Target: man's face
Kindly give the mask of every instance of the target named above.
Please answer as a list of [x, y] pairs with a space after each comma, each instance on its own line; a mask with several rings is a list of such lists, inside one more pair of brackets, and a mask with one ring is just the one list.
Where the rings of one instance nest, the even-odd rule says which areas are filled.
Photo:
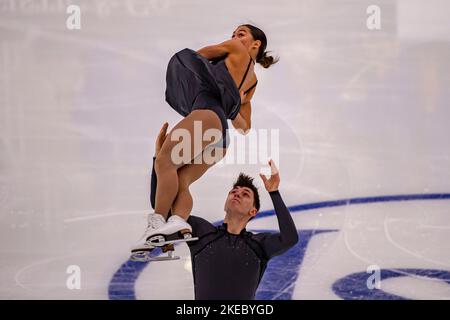
[[248, 216], [250, 218], [256, 215], [256, 209], [254, 206], [254, 193], [250, 188], [246, 187], [241, 187], [237, 186], [237, 187], [231, 190], [228, 195], [225, 204], [225, 211], [228, 212], [230, 211], [244, 216]]

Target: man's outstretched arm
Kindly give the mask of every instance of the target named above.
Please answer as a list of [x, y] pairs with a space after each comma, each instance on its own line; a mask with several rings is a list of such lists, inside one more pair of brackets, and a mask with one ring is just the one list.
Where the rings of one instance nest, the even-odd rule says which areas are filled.
[[298, 235], [296, 227], [294, 222], [289, 211], [284, 202], [279, 191], [268, 192], [269, 193], [273, 203], [274, 209], [276, 213], [279, 228], [280, 232], [273, 234], [267, 234], [264, 236], [262, 244], [267, 256], [270, 260], [273, 256], [279, 255], [286, 251], [293, 246], [298, 242]]
[[264, 183], [266, 190], [268, 191], [272, 201], [277, 218], [280, 232], [275, 234], [269, 234], [267, 233], [259, 235], [262, 245], [267, 257], [270, 259], [274, 256], [281, 254], [293, 246], [298, 242], [298, 235], [296, 227], [291, 215], [282, 198], [278, 188], [280, 181], [279, 173], [272, 159], [269, 163], [271, 170], [271, 176], [268, 180], [264, 175], [260, 175]]

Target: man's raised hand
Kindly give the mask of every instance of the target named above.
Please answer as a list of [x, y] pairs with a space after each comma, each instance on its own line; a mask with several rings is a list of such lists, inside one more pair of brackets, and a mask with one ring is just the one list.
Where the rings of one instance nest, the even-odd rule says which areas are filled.
[[280, 183], [279, 171], [275, 164], [273, 160], [270, 160], [269, 163], [268, 163], [271, 169], [271, 175], [269, 179], [264, 175], [260, 173], [260, 176], [264, 184], [266, 189], [268, 192], [277, 191]]

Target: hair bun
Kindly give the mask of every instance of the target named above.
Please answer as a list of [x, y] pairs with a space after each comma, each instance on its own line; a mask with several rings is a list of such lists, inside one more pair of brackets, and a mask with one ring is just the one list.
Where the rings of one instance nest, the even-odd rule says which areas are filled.
[[273, 56], [269, 56], [268, 53], [271, 51], [264, 51], [263, 55], [262, 56], [257, 62], [261, 64], [264, 68], [267, 68], [276, 63], [279, 61], [279, 58], [274, 58]]

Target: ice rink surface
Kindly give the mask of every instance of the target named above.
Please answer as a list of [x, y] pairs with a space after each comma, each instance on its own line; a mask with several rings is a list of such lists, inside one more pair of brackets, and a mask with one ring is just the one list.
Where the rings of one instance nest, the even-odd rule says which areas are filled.
[[[140, 263], [128, 262], [130, 245], [142, 235], [150, 207], [148, 196], [154, 140], [164, 120], [173, 126], [181, 119], [164, 100], [166, 66], [172, 54], [186, 47], [196, 49], [228, 39], [240, 23], [252, 23], [264, 30], [268, 38], [268, 49], [280, 57], [279, 63], [267, 69], [255, 67], [259, 82], [253, 101], [253, 129], [279, 130], [274, 153], [281, 175], [280, 191], [293, 216], [301, 239], [293, 249], [271, 262], [256, 294], [259, 299], [450, 299], [450, 30], [448, 22], [449, 2], [444, 0], [347, 1], [186, 1], [182, 0], [114, 1], [0, 1], [0, 299], [193, 299], [193, 286], [189, 253], [186, 245], [176, 246], [180, 261]], [[269, 155], [262, 153], [256, 163], [222, 163], [214, 167], [190, 189], [194, 197], [193, 213], [215, 223], [224, 218], [223, 204], [234, 179], [242, 171], [258, 178], [262, 201], [261, 215], [249, 224], [248, 230], [278, 230], [270, 199], [257, 175]], [[72, 3], [81, 6], [81, 30], [66, 29], [66, 7]], [[376, 3], [381, 11], [380, 29], [367, 29], [368, 7]], [[71, 265], [81, 270], [81, 289], [69, 290]], [[380, 270], [380, 289], [369, 289], [366, 281]]]

